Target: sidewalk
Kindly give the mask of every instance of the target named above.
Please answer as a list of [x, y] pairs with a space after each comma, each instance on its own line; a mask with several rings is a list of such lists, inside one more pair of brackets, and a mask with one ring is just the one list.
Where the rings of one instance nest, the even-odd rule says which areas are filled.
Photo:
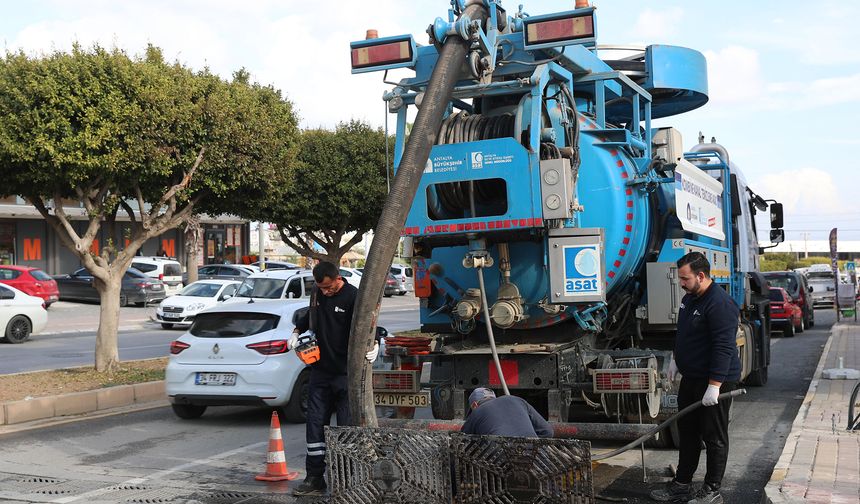
[[[860, 503], [860, 431], [847, 432], [849, 401], [852, 391], [858, 380], [830, 380], [822, 376], [824, 370], [839, 367], [839, 357], [843, 358], [843, 367], [860, 371], [860, 325], [851, 321], [835, 325], [825, 347], [806, 396], [794, 421], [781, 456], [766, 487], [763, 502], [772, 503]], [[855, 415], [860, 411], [860, 404], [856, 404]]]

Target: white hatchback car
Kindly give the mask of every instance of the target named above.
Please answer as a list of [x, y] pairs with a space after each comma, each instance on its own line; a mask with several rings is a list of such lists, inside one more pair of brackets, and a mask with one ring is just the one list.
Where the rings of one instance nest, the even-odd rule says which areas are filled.
[[175, 295], [162, 300], [156, 310], [156, 318], [166, 330], [176, 325], [190, 325], [197, 313], [235, 295], [240, 282], [233, 280], [202, 280], [189, 284]]
[[183, 274], [181, 265], [178, 261], [166, 257], [154, 256], [150, 257], [142, 256], [135, 256], [130, 267], [137, 269], [149, 277], [156, 278], [163, 281], [165, 286], [165, 294], [168, 296], [178, 293], [183, 287]]
[[340, 276], [347, 282], [359, 289], [362, 277], [362, 273], [358, 269], [346, 267], [340, 267], [339, 272]]
[[169, 359], [165, 376], [166, 393], [176, 415], [184, 419], [199, 418], [209, 406], [233, 405], [266, 406], [280, 408], [288, 421], [303, 422], [305, 417], [309, 371], [288, 345], [297, 312], [308, 307], [308, 300], [280, 300], [276, 301], [258, 301], [248, 304], [220, 304], [197, 315], [189, 331], [171, 343]]
[[13, 287], [6, 285], [0, 285], [0, 330], [4, 330], [0, 335], [0, 341], [11, 343], [24, 343], [31, 335], [42, 331], [47, 324], [47, 310], [45, 306], [45, 302], [42, 298], [31, 296]]
[[292, 299], [309, 298], [314, 282], [311, 270], [281, 270], [270, 270], [253, 274], [245, 278], [233, 297], [224, 302], [228, 304], [239, 303], [247, 303], [253, 299], [255, 302], [261, 300]]

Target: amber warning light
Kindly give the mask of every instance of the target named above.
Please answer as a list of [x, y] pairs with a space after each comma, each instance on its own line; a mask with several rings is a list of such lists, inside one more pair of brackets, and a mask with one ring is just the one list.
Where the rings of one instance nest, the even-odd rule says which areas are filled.
[[593, 8], [589, 8], [586, 12], [574, 11], [558, 15], [545, 16], [528, 18], [523, 23], [524, 45], [527, 50], [574, 44], [588, 44], [594, 42], [595, 34], [594, 12]]
[[416, 47], [411, 35], [365, 40], [351, 43], [351, 57], [352, 73], [357, 73], [413, 66], [416, 59]]

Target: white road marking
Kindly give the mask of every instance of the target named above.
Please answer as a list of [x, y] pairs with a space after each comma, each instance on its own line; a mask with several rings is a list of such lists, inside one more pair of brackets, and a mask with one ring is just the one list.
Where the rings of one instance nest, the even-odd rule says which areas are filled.
[[256, 449], [260, 447], [268, 445], [268, 441], [264, 441], [240, 447], [236, 449], [221, 453], [205, 459], [201, 459], [178, 465], [171, 468], [156, 472], [147, 477], [129, 479], [123, 482], [114, 484], [76, 496], [65, 497], [56, 499], [50, 502], [58, 504], [65, 504], [105, 494], [114, 491], [114, 488], [121, 485], [139, 485], [151, 480], [157, 480], [174, 473], [185, 470], [189, 468], [201, 465], [206, 465], [211, 462], [229, 457], [233, 455]]

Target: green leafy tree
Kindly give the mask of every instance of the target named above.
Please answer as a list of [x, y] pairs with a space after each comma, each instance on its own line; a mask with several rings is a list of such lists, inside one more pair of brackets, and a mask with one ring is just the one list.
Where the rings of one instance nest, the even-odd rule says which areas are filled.
[[[303, 131], [298, 161], [288, 173], [289, 180], [260, 218], [277, 225], [283, 241], [304, 256], [339, 263], [341, 256], [362, 240], [362, 235], [372, 229], [379, 218], [387, 193], [384, 131], [354, 120], [338, 125], [335, 131], [316, 129]], [[393, 156], [393, 139], [389, 138], [389, 153]]]
[[[117, 336], [121, 279], [139, 248], [149, 239], [189, 221], [197, 212], [242, 214], [263, 193], [284, 183], [283, 172], [295, 156], [299, 131], [293, 107], [276, 89], [248, 83], [247, 71], [238, 71], [230, 83], [206, 71], [194, 71], [177, 63], [166, 63], [159, 49], [150, 46], [143, 57], [133, 58], [121, 51], [75, 46], [70, 53], [58, 52], [32, 59], [23, 53], [7, 53], [0, 66], [0, 195], [21, 195], [34, 205], [63, 242], [92, 274], [101, 302], [94, 367], [103, 372], [118, 365]], [[91, 250], [102, 226], [113, 234], [118, 212], [124, 212], [132, 222], [128, 236], [116, 236], [101, 246], [98, 255]], [[75, 224], [82, 217], [66, 214], [63, 201], [78, 200], [84, 210], [83, 227]]]

